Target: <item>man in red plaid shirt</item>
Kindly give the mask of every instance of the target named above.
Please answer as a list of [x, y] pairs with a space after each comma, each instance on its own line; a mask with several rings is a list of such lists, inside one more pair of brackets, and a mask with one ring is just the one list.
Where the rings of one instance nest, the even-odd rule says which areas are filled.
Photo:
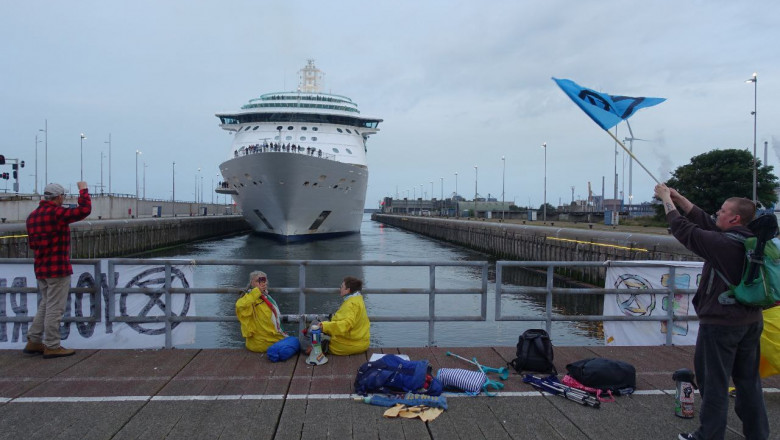
[[27, 333], [27, 344], [23, 351], [27, 354], [43, 354], [43, 358], [52, 358], [74, 355], [75, 350], [65, 348], [60, 345], [60, 323], [65, 310], [73, 271], [70, 260], [70, 231], [69, 224], [86, 218], [91, 213], [91, 202], [86, 182], [78, 182], [79, 195], [77, 208], [66, 208], [62, 206], [65, 198], [65, 190], [61, 185], [54, 183], [47, 185], [44, 190], [44, 198], [39, 205], [28, 217], [26, 223], [29, 247], [34, 250], [34, 269], [41, 298], [36, 315]]

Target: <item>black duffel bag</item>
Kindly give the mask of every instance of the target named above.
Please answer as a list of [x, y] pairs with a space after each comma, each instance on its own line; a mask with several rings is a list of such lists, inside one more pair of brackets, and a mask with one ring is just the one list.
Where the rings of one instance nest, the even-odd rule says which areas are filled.
[[632, 394], [636, 387], [636, 371], [634, 366], [626, 362], [604, 358], [589, 358], [570, 363], [566, 366], [568, 374], [582, 384], [590, 387], [606, 391], [610, 391], [616, 395]]

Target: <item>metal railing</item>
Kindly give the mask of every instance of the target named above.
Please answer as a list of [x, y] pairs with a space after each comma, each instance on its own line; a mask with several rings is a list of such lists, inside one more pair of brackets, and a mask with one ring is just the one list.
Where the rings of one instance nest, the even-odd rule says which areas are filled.
[[[75, 312], [73, 317], [67, 312], [62, 322], [89, 323], [93, 325], [104, 319], [107, 325], [118, 322], [131, 324], [150, 323], [164, 323], [165, 348], [173, 348], [172, 329], [180, 322], [237, 322], [236, 316], [180, 316], [172, 312], [172, 307], [161, 307], [165, 314], [156, 316], [117, 316], [116, 295], [146, 294], [152, 303], [173, 304], [171, 295], [230, 294], [235, 295], [243, 290], [236, 287], [173, 287], [173, 266], [209, 266], [256, 267], [289, 266], [298, 268], [297, 286], [271, 288], [271, 293], [298, 295], [298, 313], [283, 315], [283, 322], [298, 322], [299, 330], [303, 329], [306, 322], [324, 316], [320, 314], [305, 314], [308, 295], [331, 294], [339, 289], [308, 286], [307, 269], [311, 267], [428, 267], [428, 288], [388, 288], [363, 289], [364, 293], [374, 295], [428, 295], [428, 314], [415, 316], [370, 316], [371, 322], [428, 322], [428, 346], [435, 346], [435, 323], [449, 321], [486, 321], [490, 262], [481, 261], [389, 261], [325, 260], [165, 259], [105, 259], [108, 274], [113, 274], [118, 266], [155, 266], [164, 276], [164, 283], [158, 287], [120, 287], [113, 276], [109, 277], [101, 273], [101, 260], [73, 260], [73, 264], [84, 264], [93, 266], [94, 273], [80, 275], [76, 286], [71, 291]], [[666, 316], [652, 316], [554, 315], [552, 305], [553, 295], [596, 295], [626, 293], [624, 289], [553, 287], [555, 268], [586, 267], [646, 267], [648, 262], [571, 262], [549, 261], [535, 262], [499, 261], [495, 263], [496, 273], [495, 321], [540, 321], [540, 316], [504, 315], [502, 308], [502, 298], [508, 295], [545, 295], [544, 321], [549, 334], [553, 321], [665, 321], [671, 329], [674, 322], [696, 320], [696, 316], [675, 316], [670, 306]], [[11, 294], [12, 311], [17, 312], [16, 306], [24, 296], [25, 305], [18, 307], [19, 312], [26, 307], [26, 295], [20, 295], [18, 300], [13, 294], [36, 293], [38, 288], [25, 286], [13, 281], [9, 287], [6, 280], [0, 279], [0, 337], [6, 333], [6, 323], [32, 322], [32, 316], [7, 316], [5, 294]], [[440, 267], [473, 267], [481, 271], [479, 287], [458, 289], [436, 287], [436, 269]], [[480, 295], [479, 315], [454, 315], [440, 316], [435, 313], [437, 295]], [[504, 269], [509, 267], [544, 268], [546, 273], [546, 287], [518, 286], [503, 282]], [[642, 294], [666, 294], [670, 305], [675, 294], [693, 294], [694, 289], [678, 289], [670, 282], [668, 288], [641, 290]], [[33, 264], [33, 259], [1, 259], [4, 264]], [[88, 317], [83, 314], [83, 303], [88, 299], [90, 313]], [[107, 303], [106, 317], [101, 316], [101, 299]], [[660, 264], [669, 268], [671, 279], [675, 279], [675, 266]], [[667, 332], [666, 345], [672, 345], [672, 332]]]
[[[601, 315], [553, 316], [552, 307], [553, 295], [587, 295], [626, 294], [626, 289], [586, 288], [574, 288], [554, 287], [555, 268], [589, 267], [646, 267], [650, 264], [646, 261], [565, 262], [557, 261], [542, 261], [532, 262], [510, 261], [497, 261], [496, 266], [496, 288], [495, 317], [496, 321], [538, 321], [540, 317], [536, 316], [503, 315], [501, 297], [510, 294], [545, 295], [545, 323], [547, 332], [550, 333], [552, 321], [590, 322], [599, 321], [665, 321], [669, 329], [673, 328], [674, 321], [684, 321], [697, 320], [697, 316], [675, 316], [673, 307], [668, 307], [666, 316], [623, 316]], [[546, 276], [546, 287], [514, 286], [508, 286], [503, 283], [503, 272], [506, 267], [535, 268], [544, 268]], [[667, 288], [655, 289], [644, 289], [636, 290], [637, 294], [656, 294], [665, 295], [668, 304], [672, 304], [675, 294], [693, 295], [696, 289], [678, 289], [675, 282], [671, 282]], [[669, 269], [669, 276], [671, 280], [676, 280], [676, 268], [672, 263], [666, 264], [653, 262], [652, 267], [665, 267]], [[665, 345], [672, 345], [673, 331], [667, 331]]]

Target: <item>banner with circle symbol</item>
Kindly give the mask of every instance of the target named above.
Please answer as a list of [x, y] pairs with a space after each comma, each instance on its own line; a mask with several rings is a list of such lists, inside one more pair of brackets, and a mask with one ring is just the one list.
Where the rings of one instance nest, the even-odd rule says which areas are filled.
[[[605, 289], [626, 289], [625, 294], [604, 294], [604, 316], [652, 316], [661, 318], [668, 315], [669, 306], [667, 295], [643, 293], [644, 290], [667, 288], [671, 282], [669, 264], [673, 264], [675, 268], [674, 286], [679, 289], [696, 289], [699, 283], [703, 264], [699, 262], [657, 261], [642, 267], [607, 267]], [[654, 345], [665, 345], [666, 335], [669, 330], [666, 321], [603, 321], [605, 345], [641, 346]], [[698, 321], [675, 321], [672, 330], [672, 340], [675, 345], [695, 345], [698, 331]], [[693, 295], [675, 294], [671, 306], [675, 316], [696, 316], [691, 302]]]
[[[101, 307], [101, 322], [61, 322], [60, 329], [62, 344], [70, 348], [95, 349], [115, 348], [120, 349], [158, 348], [165, 346], [165, 322], [108, 322], [109, 306], [107, 268], [107, 261], [102, 261], [99, 280], [95, 280], [94, 265], [73, 265], [74, 272], [71, 278], [71, 286], [75, 288], [88, 288], [100, 285], [100, 300], [95, 303], [91, 294], [70, 292], [64, 316], [86, 317], [92, 315], [96, 307]], [[167, 306], [163, 289], [165, 285], [165, 264], [157, 265], [114, 265], [114, 285], [118, 288], [150, 288], [154, 292], [118, 293], [114, 295], [114, 316], [129, 317], [159, 317], [165, 315]], [[37, 310], [38, 293], [0, 293], [0, 317], [34, 317]], [[37, 286], [32, 264], [0, 264], [0, 287], [33, 287]], [[0, 349], [20, 349], [24, 347], [27, 333], [31, 322], [0, 322]], [[195, 336], [195, 323], [173, 322], [172, 327], [172, 341], [174, 346], [193, 344]], [[189, 265], [171, 265], [171, 288], [192, 288], [193, 268]], [[195, 307], [190, 294], [172, 294], [171, 315], [176, 316], [195, 316]]]

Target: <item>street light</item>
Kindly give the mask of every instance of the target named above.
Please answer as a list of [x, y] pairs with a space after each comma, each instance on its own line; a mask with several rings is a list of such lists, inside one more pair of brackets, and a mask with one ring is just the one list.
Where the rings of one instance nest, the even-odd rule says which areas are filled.
[[135, 200], [135, 213], [137, 217], [138, 215], [138, 198], [139, 194], [138, 171], [138, 156], [142, 154], [142, 152], [138, 150], [136, 150], [135, 163], [135, 179], [136, 183]]
[[546, 185], [547, 179], [546, 170], [547, 156], [546, 149], [547, 145], [545, 141], [542, 145], [542, 146], [544, 150], [544, 187], [543, 210], [543, 222], [546, 222], [546, 204], [547, 206], [546, 197]]
[[172, 164], [172, 216], [176, 217], [175, 209], [176, 205], [175, 198], [175, 161], [173, 161]]
[[47, 119], [45, 119], [45, 127], [46, 128], [37, 130], [45, 133], [45, 180], [44, 185], [48, 184], [48, 138]]
[[475, 186], [474, 207], [474, 217], [476, 220], [477, 216], [477, 201], [478, 189], [477, 191], [478, 185], [478, 166], [474, 165], [475, 173]]
[[501, 157], [503, 167], [502, 176], [502, 222], [505, 218], [505, 208], [504, 204], [505, 200], [505, 156]]
[[80, 181], [84, 181], [83, 174], [83, 140], [87, 138], [86, 137], [84, 133], [80, 133], [80, 144], [81, 162], [81, 166]]
[[754, 118], [753, 143], [753, 188], [753, 202], [757, 204], [757, 168], [756, 145], [756, 129], [757, 107], [757, 73], [754, 72], [751, 79], [746, 80], [746, 83], [754, 83], [754, 109], [751, 113]]
[[34, 193], [38, 195], [38, 155], [37, 146], [40, 141], [38, 139], [38, 135], [36, 132], [35, 141], [35, 176]]
[[456, 214], [456, 218], [459, 218], [459, 209], [458, 188], [458, 173], [456, 172], [454, 173], [455, 177], [455, 196], [453, 197], [455, 200]]
[[141, 197], [145, 200], [146, 180], [146, 172], [147, 164], [145, 160], [143, 162], [143, 197]]
[[[108, 192], [110, 195], [111, 191], [111, 133], [109, 133], [108, 141], [103, 142], [107, 144], [108, 144], [109, 150], [108, 157], [109, 161], [108, 166], [108, 173], [109, 187], [108, 185], [109, 190]], [[101, 174], [102, 172], [102, 167], [101, 169]]]

